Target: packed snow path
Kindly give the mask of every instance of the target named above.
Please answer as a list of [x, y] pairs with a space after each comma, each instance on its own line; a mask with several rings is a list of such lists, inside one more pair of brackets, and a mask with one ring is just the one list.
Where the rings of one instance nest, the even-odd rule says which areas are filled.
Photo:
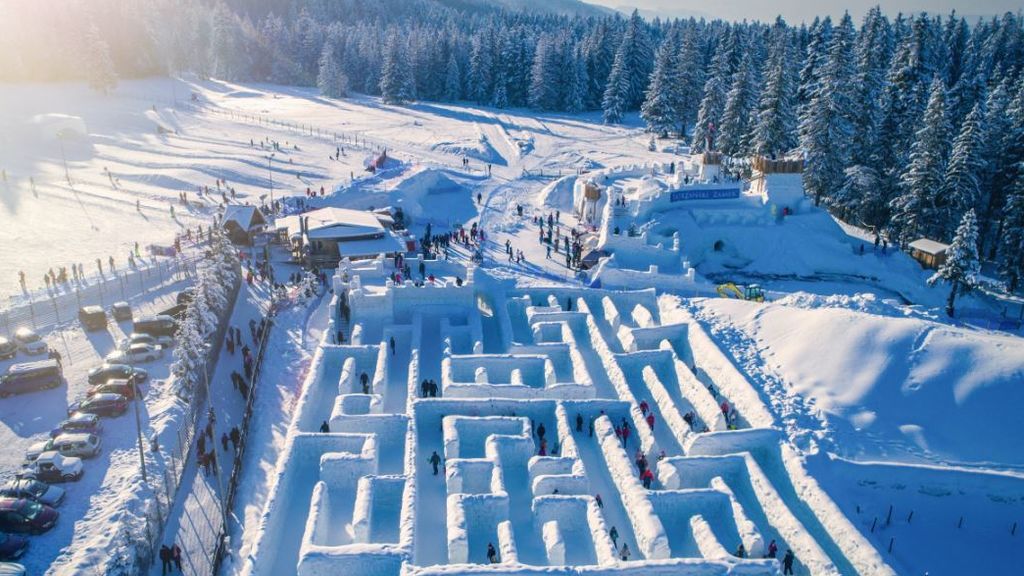
[[[609, 572], [660, 574], [776, 574], [785, 551], [793, 550], [795, 574], [892, 574], [892, 570], [812, 480], [753, 388], [696, 322], [661, 323], [671, 299], [658, 299], [653, 290], [619, 292], [577, 288], [517, 288], [486, 273], [449, 262], [429, 262], [435, 280], [421, 287], [385, 280], [394, 262], [380, 259], [355, 263], [343, 261], [333, 279], [331, 317], [309, 372], [253, 549], [242, 561], [245, 574], [400, 574], [441, 574], [451, 563], [464, 573], [478, 573], [494, 563], [519, 574], [543, 567], [593, 566]], [[776, 559], [766, 557], [772, 540], [778, 548]], [[343, 325], [348, 332], [340, 345], [335, 331]]]

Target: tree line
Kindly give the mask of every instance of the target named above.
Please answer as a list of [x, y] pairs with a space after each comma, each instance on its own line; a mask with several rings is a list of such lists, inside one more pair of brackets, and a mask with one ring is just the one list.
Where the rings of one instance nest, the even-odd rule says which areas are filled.
[[[354, 92], [380, 96], [388, 104], [424, 100], [566, 112], [600, 111], [605, 122], [618, 123], [639, 116], [653, 134], [688, 141], [694, 151], [717, 150], [729, 157], [801, 155], [805, 160], [804, 183], [808, 194], [841, 218], [903, 245], [921, 236], [950, 242], [965, 214], [973, 208], [978, 223], [977, 246], [982, 258], [996, 262], [1013, 290], [1024, 277], [1024, 23], [1019, 13], [973, 21], [955, 15], [885, 15], [876, 6], [857, 24], [849, 15], [793, 26], [780, 18], [770, 23], [696, 20], [644, 20], [640, 16], [574, 17], [452, 7], [430, 0], [292, 0], [281, 14], [245, 7], [244, 1], [154, 0], [146, 4], [98, 0], [83, 7], [66, 3], [45, 3], [6, 20], [9, 34], [0, 35], [0, 80], [87, 77], [97, 89], [108, 90], [117, 78], [190, 71], [204, 77], [318, 87], [325, 96], [342, 97]], [[42, 35], [28, 22], [36, 22], [48, 32]]]

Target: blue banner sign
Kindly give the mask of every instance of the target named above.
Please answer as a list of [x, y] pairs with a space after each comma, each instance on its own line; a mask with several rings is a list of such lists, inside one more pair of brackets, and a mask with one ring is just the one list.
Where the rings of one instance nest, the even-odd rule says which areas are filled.
[[670, 197], [671, 202], [691, 200], [706, 200], [729, 199], [740, 198], [740, 188], [715, 188], [713, 189], [688, 189], [672, 191]]

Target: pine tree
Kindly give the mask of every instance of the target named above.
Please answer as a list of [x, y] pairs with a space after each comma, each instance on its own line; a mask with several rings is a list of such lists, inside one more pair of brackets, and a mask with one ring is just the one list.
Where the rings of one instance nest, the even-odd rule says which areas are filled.
[[1012, 294], [1019, 288], [1024, 277], [1024, 172], [1020, 172], [1008, 196], [1005, 206], [1001, 238], [999, 244], [999, 271], [1007, 280], [1007, 288]]
[[755, 118], [751, 141], [752, 152], [766, 156], [783, 154], [796, 144], [795, 139], [796, 118], [792, 93], [795, 85], [794, 69], [791, 64], [792, 59], [792, 44], [785, 29], [785, 23], [780, 20], [776, 23], [777, 35], [772, 45], [764, 76], [765, 87], [762, 92]]
[[855, 129], [852, 146], [852, 161], [859, 164], [878, 166], [873, 161], [878, 138], [879, 126], [882, 120], [881, 100], [885, 84], [885, 78], [892, 51], [892, 34], [889, 22], [881, 13], [880, 8], [875, 6], [866, 13], [855, 47], [856, 67], [855, 86], [853, 92], [853, 125]]
[[946, 306], [947, 315], [953, 317], [956, 296], [971, 291], [979, 284], [980, 264], [977, 246], [978, 238], [977, 222], [974, 209], [965, 213], [957, 230], [952, 243], [947, 251], [946, 261], [939, 268], [935, 274], [928, 279], [928, 284], [933, 285], [941, 281], [949, 283], [951, 287]]
[[704, 58], [698, 38], [697, 32], [691, 28], [684, 34], [681, 51], [678, 60], [677, 72], [679, 77], [678, 92], [678, 108], [675, 114], [681, 123], [680, 130], [681, 137], [685, 138], [688, 129], [696, 120], [702, 97], [703, 89], [706, 79]]
[[[960, 131], [953, 144], [949, 162], [944, 177], [939, 207], [944, 212], [939, 215], [941, 225], [945, 231], [952, 232], [955, 225], [954, 217], [978, 206], [980, 201], [979, 178], [986, 162], [982, 155], [985, 136], [984, 123], [984, 114], [980, 105], [975, 105], [962, 124]], [[943, 233], [941, 237], [946, 238], [947, 234]]]
[[635, 9], [622, 38], [615, 56], [602, 103], [605, 123], [616, 123], [620, 121], [623, 113], [628, 110], [637, 109], [643, 100], [646, 87], [651, 73], [653, 54], [645, 24]]
[[941, 78], [937, 77], [933, 81], [929, 102], [922, 120], [922, 127], [917, 133], [910, 152], [910, 161], [900, 180], [901, 194], [892, 201], [892, 215], [891, 227], [902, 246], [917, 238], [936, 234], [938, 219], [936, 205], [936, 196], [942, 185], [945, 167], [949, 128], [945, 115], [945, 88]]
[[462, 79], [461, 70], [454, 49], [450, 54], [446, 67], [445, 74], [444, 100], [451, 101], [456, 101], [461, 99], [462, 95]]
[[396, 31], [391, 31], [385, 50], [380, 82], [380, 91], [384, 102], [390, 104], [400, 104], [413, 100], [413, 80], [406, 53]]
[[106, 95], [117, 86], [117, 78], [111, 58], [109, 46], [106, 41], [102, 38], [96, 25], [91, 23], [86, 32], [86, 51], [86, 74], [89, 86], [101, 94]]
[[836, 204], [845, 219], [857, 221], [860, 225], [872, 231], [877, 241], [889, 218], [889, 200], [879, 174], [873, 167], [858, 164], [845, 169], [845, 178], [842, 188], [836, 193]]
[[807, 106], [799, 128], [801, 144], [805, 153], [804, 187], [814, 196], [816, 206], [825, 197], [839, 189], [843, 182], [845, 169], [849, 162], [853, 128], [850, 121], [850, 81], [853, 75], [850, 55], [852, 50], [852, 28], [847, 14], [843, 24], [835, 28], [829, 45], [827, 62], [822, 70], [813, 95]]
[[731, 88], [726, 96], [726, 102], [722, 114], [718, 140], [718, 148], [725, 154], [732, 156], [739, 156], [746, 150], [745, 138], [749, 131], [750, 117], [754, 104], [754, 53], [750, 50], [746, 50], [739, 68], [733, 76]]
[[670, 39], [666, 39], [659, 48], [647, 92], [646, 98], [641, 108], [641, 116], [647, 124], [648, 131], [654, 132], [664, 137], [676, 129], [679, 120], [677, 116], [679, 105], [681, 83], [677, 73], [676, 56], [676, 47]]
[[581, 50], [578, 48], [575, 50], [570, 51], [571, 58], [568, 64], [568, 83], [564, 105], [565, 112], [576, 113], [582, 112], [585, 108], [586, 98], [586, 91], [588, 83], [586, 64]]
[[544, 35], [539, 39], [531, 71], [531, 80], [529, 92], [529, 105], [534, 108], [545, 110], [554, 110], [559, 106], [558, 93], [559, 79], [562, 73], [554, 38], [549, 35]]
[[809, 104], [814, 95], [818, 90], [819, 79], [828, 61], [828, 48], [831, 42], [832, 34], [832, 24], [830, 16], [822, 20], [815, 18], [810, 31], [810, 39], [807, 45], [804, 64], [799, 73], [799, 87], [796, 97], [798, 113], [801, 119], [806, 114], [805, 109]]
[[481, 105], [486, 103], [492, 93], [492, 87], [493, 83], [491, 46], [486, 34], [480, 33], [473, 37], [469, 66], [469, 77], [467, 85], [468, 97]]
[[335, 57], [333, 46], [328, 42], [324, 46], [319, 64], [319, 71], [317, 79], [317, 85], [322, 95], [332, 98], [340, 98], [346, 96], [348, 91], [348, 80], [338, 63]]
[[728, 88], [727, 81], [733, 74], [731, 62], [736, 47], [730, 33], [719, 44], [711, 63], [708, 77], [704, 86], [702, 99], [698, 111], [696, 123], [691, 143], [693, 151], [698, 152], [716, 149], [715, 143], [719, 122], [725, 103]]

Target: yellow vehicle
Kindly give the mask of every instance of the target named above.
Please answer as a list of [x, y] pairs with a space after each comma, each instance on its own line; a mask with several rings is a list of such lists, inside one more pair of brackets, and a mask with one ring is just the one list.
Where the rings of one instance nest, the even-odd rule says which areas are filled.
[[764, 289], [755, 283], [745, 287], [739, 286], [732, 282], [728, 282], [717, 286], [718, 295], [724, 298], [730, 298], [750, 301], [761, 302], [765, 301]]

